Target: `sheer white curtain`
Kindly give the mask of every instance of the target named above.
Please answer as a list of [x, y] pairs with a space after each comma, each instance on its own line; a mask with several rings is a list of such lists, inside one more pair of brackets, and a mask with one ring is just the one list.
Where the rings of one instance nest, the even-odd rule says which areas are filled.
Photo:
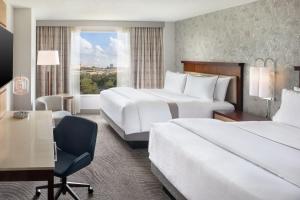
[[70, 82], [69, 86], [70, 86], [69, 90], [70, 92], [74, 97], [73, 106], [75, 114], [80, 112], [80, 28], [73, 28], [71, 34], [71, 47], [70, 66]]
[[130, 66], [131, 66], [131, 64], [130, 59], [131, 61], [130, 52], [130, 34], [129, 29], [119, 29], [117, 32], [118, 37], [117, 52], [117, 86], [120, 87], [132, 87], [133, 85], [131, 74], [132, 74]]

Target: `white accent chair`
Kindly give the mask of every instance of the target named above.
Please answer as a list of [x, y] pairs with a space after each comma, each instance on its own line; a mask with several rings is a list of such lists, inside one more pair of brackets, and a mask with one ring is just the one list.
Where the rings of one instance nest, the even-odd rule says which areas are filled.
[[54, 95], [50, 96], [43, 96], [36, 99], [36, 110], [51, 110], [52, 112], [52, 116], [54, 123], [55, 128], [61, 120], [66, 116], [70, 116], [72, 115], [70, 112], [63, 110], [63, 97], [59, 95]]

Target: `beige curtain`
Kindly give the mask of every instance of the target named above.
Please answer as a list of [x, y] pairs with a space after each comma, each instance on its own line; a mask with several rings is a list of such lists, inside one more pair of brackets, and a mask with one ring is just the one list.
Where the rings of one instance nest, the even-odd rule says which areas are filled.
[[133, 82], [133, 86], [137, 88], [161, 88], [163, 83], [164, 68], [163, 65], [163, 32], [162, 28], [150, 27], [135, 27], [130, 29], [130, 34], [131, 56], [131, 62]]
[[[60, 59], [60, 65], [56, 66], [36, 66], [36, 97], [43, 96], [48, 95], [48, 94], [52, 95], [64, 93], [67, 93], [69, 89], [69, 76], [70, 68], [69, 64], [70, 60], [70, 54], [71, 28], [67, 27], [58, 27], [38, 26], [36, 31], [37, 45], [36, 44], [37, 51], [42, 50], [58, 50]], [[51, 74], [51, 80], [49, 81], [51, 85], [51, 90], [52, 91], [48, 92], [48, 85], [47, 74], [48, 70]]]

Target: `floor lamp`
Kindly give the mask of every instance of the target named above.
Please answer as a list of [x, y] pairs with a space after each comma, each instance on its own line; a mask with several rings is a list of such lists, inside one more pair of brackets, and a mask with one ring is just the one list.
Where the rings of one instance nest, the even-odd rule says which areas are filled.
[[[59, 65], [59, 55], [57, 50], [42, 50], [38, 51], [37, 65], [40, 66], [52, 66]], [[52, 81], [51, 73], [51, 69], [47, 71], [47, 77], [48, 91], [48, 95], [51, 95], [52, 93], [52, 88], [51, 79]]]

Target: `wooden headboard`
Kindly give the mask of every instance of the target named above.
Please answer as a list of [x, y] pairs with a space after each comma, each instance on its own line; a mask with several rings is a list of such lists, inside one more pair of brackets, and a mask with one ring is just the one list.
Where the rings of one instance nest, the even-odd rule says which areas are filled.
[[294, 67], [295, 71], [299, 71], [299, 88], [300, 86], [300, 66], [296, 66]]
[[181, 61], [184, 65], [184, 71], [187, 72], [203, 73], [210, 74], [229, 76], [233, 76], [236, 77], [236, 98], [235, 102], [230, 102], [235, 105], [235, 109], [239, 111], [243, 111], [243, 90], [244, 68], [245, 63], [234, 63], [216, 62], [212, 62], [192, 61]]

